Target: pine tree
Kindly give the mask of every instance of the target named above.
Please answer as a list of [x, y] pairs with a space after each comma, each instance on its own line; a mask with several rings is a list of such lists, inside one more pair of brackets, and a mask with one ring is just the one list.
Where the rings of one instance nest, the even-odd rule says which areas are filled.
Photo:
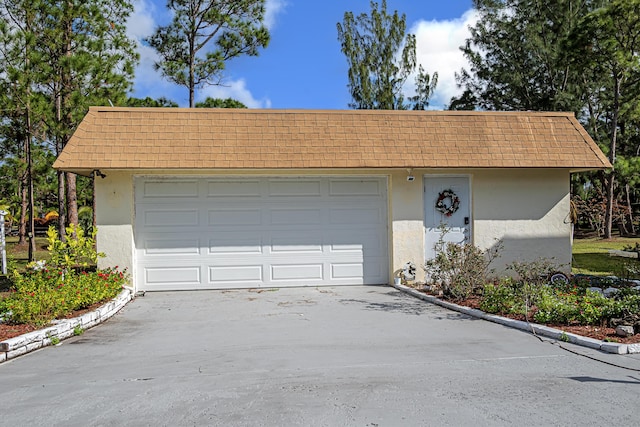
[[270, 38], [269, 33], [263, 24], [265, 9], [265, 0], [169, 0], [167, 6], [174, 13], [173, 20], [169, 25], [158, 27], [154, 35], [148, 38], [147, 42], [157, 51], [161, 59], [154, 65], [169, 81], [187, 88], [189, 92], [189, 106], [193, 108], [195, 104], [195, 90], [206, 85], [216, 85], [221, 83], [226, 62], [241, 55], [257, 56], [260, 48], [267, 47]]
[[[41, 54], [40, 61], [32, 65], [37, 73], [36, 83], [39, 89], [49, 97], [49, 111], [43, 116], [48, 128], [48, 135], [55, 145], [56, 154], [60, 153], [91, 105], [105, 105], [123, 102], [131, 85], [135, 65], [138, 59], [135, 42], [127, 37], [125, 23], [134, 8], [128, 0], [42, 0], [28, 3], [36, 13], [35, 28], [38, 49]], [[76, 179], [75, 174], [58, 172], [59, 233], [64, 236], [66, 223], [78, 224]]]
[[415, 70], [417, 65], [416, 54], [416, 39], [414, 34], [406, 34], [406, 15], [399, 15], [398, 11], [388, 15], [386, 0], [383, 0], [381, 6], [372, 1], [370, 14], [362, 13], [356, 17], [352, 12], [345, 12], [342, 24], [337, 24], [338, 38], [341, 44], [341, 50], [345, 54], [349, 66], [348, 77], [349, 81], [348, 86], [352, 99], [349, 107], [357, 109], [381, 109], [396, 110], [409, 108], [424, 109], [428, 104], [428, 100], [433, 93], [437, 80], [437, 72], [431, 76], [420, 66], [416, 80], [416, 95], [410, 98], [411, 104], [405, 104], [403, 88], [407, 79]]

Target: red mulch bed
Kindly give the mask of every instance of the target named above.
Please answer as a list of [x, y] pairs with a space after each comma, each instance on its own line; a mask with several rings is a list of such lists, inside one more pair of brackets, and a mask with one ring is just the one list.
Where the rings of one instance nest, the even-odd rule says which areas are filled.
[[[11, 324], [0, 323], [0, 342], [5, 340], [11, 338], [30, 332], [44, 328], [40, 327], [26, 324], [17, 324], [13, 325]], [[81, 310], [77, 310], [72, 312], [63, 318], [69, 319], [80, 316], [86, 313], [94, 310], [102, 305], [104, 303], [96, 303], [89, 307]]]
[[30, 332], [40, 329], [35, 326], [23, 324], [11, 325], [2, 323], [0, 326], [0, 341], [4, 341], [4, 340]]
[[[626, 344], [631, 344], [640, 343], [640, 333], [630, 337], [621, 337], [616, 335], [615, 328], [596, 326], [561, 325], [553, 324], [547, 324], [547, 326], [567, 332], [586, 337], [588, 337], [600, 340]], [[456, 304], [476, 309], [479, 309], [480, 300], [479, 297], [472, 297], [463, 301], [449, 301]], [[522, 321], [526, 320], [524, 316], [512, 315], [500, 315], [500, 316]]]

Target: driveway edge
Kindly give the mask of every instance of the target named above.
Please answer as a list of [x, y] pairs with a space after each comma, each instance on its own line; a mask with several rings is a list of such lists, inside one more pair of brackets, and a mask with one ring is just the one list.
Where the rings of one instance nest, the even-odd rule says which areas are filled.
[[557, 340], [564, 341], [613, 354], [631, 354], [640, 353], [640, 344], [622, 344], [602, 341], [587, 337], [585, 337], [546, 326], [533, 323], [529, 323], [486, 313], [480, 310], [458, 305], [424, 293], [404, 285], [394, 283], [391, 286], [412, 296], [448, 309], [453, 310], [474, 317], [489, 321], [537, 335], [548, 337]]
[[52, 345], [52, 341], [58, 342], [75, 335], [76, 327], [85, 330], [91, 328], [105, 321], [114, 315], [128, 303], [133, 297], [132, 289], [124, 288], [117, 297], [96, 309], [81, 316], [69, 319], [55, 320], [51, 326], [12, 338], [0, 342], [0, 363], [7, 361], [14, 358], [46, 346]]

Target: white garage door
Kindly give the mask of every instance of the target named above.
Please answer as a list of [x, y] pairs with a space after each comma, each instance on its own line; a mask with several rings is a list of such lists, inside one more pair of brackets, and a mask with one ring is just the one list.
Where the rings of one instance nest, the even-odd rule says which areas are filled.
[[386, 179], [377, 177], [257, 178], [163, 178], [139, 177], [135, 184], [136, 219], [135, 223], [136, 277], [138, 288], [144, 290], [216, 289], [227, 288], [369, 284], [388, 283], [387, 228], [387, 200]]

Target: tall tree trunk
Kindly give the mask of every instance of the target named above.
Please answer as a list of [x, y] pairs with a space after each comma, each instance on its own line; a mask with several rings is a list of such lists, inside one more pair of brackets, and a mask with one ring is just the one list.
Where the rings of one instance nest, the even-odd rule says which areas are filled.
[[189, 87], [189, 107], [194, 109], [195, 105], [195, 57], [195, 46], [196, 42], [193, 38], [189, 40], [189, 79], [188, 83]]
[[66, 172], [65, 175], [66, 180], [67, 222], [68, 226], [72, 224], [76, 226], [78, 225], [78, 217], [77, 194], [76, 176], [74, 173]]
[[190, 76], [190, 81], [189, 86], [190, 84], [189, 91], [189, 106], [190, 108], [194, 108], [195, 106], [195, 94], [194, 83], [192, 82], [193, 78], [193, 77]]
[[625, 189], [626, 193], [627, 215], [628, 222], [630, 225], [630, 230], [627, 230], [631, 233], [629, 234], [635, 235], [636, 229], [635, 231], [633, 212], [630, 195], [630, 188], [629, 184], [626, 184]]
[[62, 241], [66, 241], [66, 203], [65, 180], [65, 173], [58, 170], [57, 173], [58, 183], [58, 187], [57, 191], [58, 195], [58, 233]]
[[20, 183], [21, 205], [19, 224], [18, 231], [19, 238], [18, 245], [25, 245], [27, 241], [28, 205], [28, 186], [25, 172], [21, 177]]
[[35, 261], [36, 245], [35, 225], [34, 214], [34, 198], [33, 181], [31, 172], [30, 170], [29, 187], [29, 238], [29, 243], [28, 258], [29, 262]]
[[[26, 127], [25, 144], [27, 164], [28, 203], [29, 219], [29, 240], [28, 261], [31, 262], [35, 260], [36, 245], [35, 242], [35, 233], [34, 210], [35, 206], [34, 197], [33, 172], [32, 142], [33, 132], [31, 116], [31, 79], [28, 77], [26, 89], [26, 104], [25, 115]], [[25, 62], [27, 73], [30, 73], [30, 69], [29, 46], [25, 47]], [[27, 27], [30, 33], [31, 22], [27, 21]]]
[[29, 93], [27, 99], [26, 119], [27, 131], [27, 135], [25, 139], [25, 143], [27, 150], [27, 171], [28, 189], [29, 221], [29, 243], [28, 258], [29, 262], [34, 261], [36, 249], [35, 240], [34, 204], [33, 173], [32, 147], [31, 140], [32, 131], [30, 110]]
[[613, 171], [608, 174], [606, 185], [606, 194], [605, 192], [606, 200], [605, 214], [604, 229], [604, 239], [612, 239], [613, 217], [613, 209], [615, 193], [615, 177]]
[[93, 230], [94, 232], [97, 228], [96, 204], [96, 193], [95, 178], [96, 178], [95, 174], [92, 174], [91, 178], [92, 198], [92, 223]]
[[[66, 241], [66, 226], [67, 212], [66, 208], [65, 173], [59, 170], [56, 171], [58, 184], [57, 188], [58, 204], [58, 232], [59, 236], [62, 241]], [[61, 88], [62, 84], [59, 82], [54, 82], [54, 91], [53, 91], [55, 107], [55, 122], [60, 123], [62, 119], [62, 99]], [[64, 148], [63, 139], [58, 130], [55, 139], [56, 155], [59, 156]]]
[[[620, 111], [620, 94], [621, 78], [618, 72], [614, 72], [615, 77], [614, 88], [614, 94], [613, 111], [611, 125], [611, 140], [609, 158], [612, 165], [614, 165], [616, 157], [617, 133], [619, 113]], [[614, 168], [610, 173], [607, 180], [606, 197], [605, 228], [605, 239], [612, 239], [613, 214], [613, 207], [615, 199], [615, 165]]]
[[[69, 140], [73, 122], [72, 115], [71, 97], [70, 94], [72, 90], [73, 78], [70, 71], [67, 66], [62, 68], [60, 105], [61, 119], [64, 124], [64, 133], [62, 137], [62, 148], [64, 148]], [[66, 184], [67, 223], [68, 224], [78, 226], [78, 212], [76, 182], [76, 175], [67, 171], [65, 174]], [[74, 5], [72, 1], [67, 1], [68, 10], [71, 18], [67, 20], [64, 37], [65, 37], [65, 56], [69, 59], [72, 55], [73, 23], [73, 13]]]

